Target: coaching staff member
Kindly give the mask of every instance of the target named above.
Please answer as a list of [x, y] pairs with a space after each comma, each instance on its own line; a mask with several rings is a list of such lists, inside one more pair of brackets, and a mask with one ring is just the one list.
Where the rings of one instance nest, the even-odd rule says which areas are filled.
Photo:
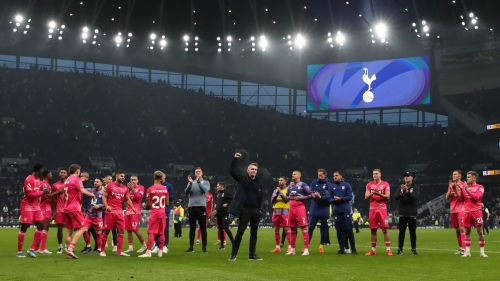
[[229, 261], [235, 261], [241, 242], [244, 233], [247, 227], [248, 223], [250, 223], [250, 233], [249, 256], [249, 260], [263, 260], [256, 255], [256, 251], [257, 233], [261, 215], [260, 207], [262, 202], [263, 183], [259, 176], [257, 176], [258, 168], [257, 163], [250, 163], [247, 167], [246, 173], [241, 171], [238, 167], [241, 161], [242, 153], [236, 152], [231, 163], [230, 172], [231, 176], [239, 183], [235, 193], [234, 198], [230, 206], [229, 213], [234, 216], [239, 218], [238, 229], [232, 245], [232, 252]]
[[411, 246], [413, 255], [417, 255], [416, 246], [416, 228], [417, 206], [418, 202], [419, 190], [418, 186], [414, 182], [414, 174], [411, 172], [405, 172], [403, 175], [404, 179], [404, 183], [400, 185], [400, 190], [396, 192], [395, 199], [398, 200], [399, 220], [399, 228], [398, 251], [398, 255], [402, 255], [406, 229], [408, 227], [410, 235]]

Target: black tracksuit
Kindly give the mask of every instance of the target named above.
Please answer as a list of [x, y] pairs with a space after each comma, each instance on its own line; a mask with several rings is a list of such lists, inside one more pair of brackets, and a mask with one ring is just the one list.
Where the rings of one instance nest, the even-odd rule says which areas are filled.
[[[233, 235], [229, 228], [228, 215], [228, 209], [232, 200], [232, 195], [224, 190], [220, 191], [217, 191], [215, 199], [215, 206], [217, 223], [218, 231], [218, 235], [220, 239], [221, 245], [221, 249], [224, 245], [224, 232], [226, 232], [231, 243], [234, 243]], [[227, 204], [226, 208], [223, 204]]]
[[251, 257], [255, 256], [256, 250], [257, 234], [260, 221], [261, 213], [260, 207], [262, 202], [262, 196], [264, 183], [258, 175], [253, 179], [249, 177], [247, 173], [238, 168], [239, 158], [234, 158], [231, 163], [230, 173], [233, 178], [239, 183], [232, 202], [230, 206], [229, 213], [239, 218], [238, 229], [234, 241], [232, 249], [232, 256], [236, 256], [238, 252], [243, 235], [247, 227], [248, 223], [250, 223], [250, 232], [249, 255]]
[[412, 250], [416, 250], [416, 221], [418, 204], [419, 188], [417, 185], [413, 184], [409, 187], [407, 193], [400, 190], [396, 191], [395, 199], [399, 201], [398, 203], [399, 217], [399, 231], [398, 248], [402, 251], [404, 243], [406, 228], [408, 227], [410, 233], [410, 237]]

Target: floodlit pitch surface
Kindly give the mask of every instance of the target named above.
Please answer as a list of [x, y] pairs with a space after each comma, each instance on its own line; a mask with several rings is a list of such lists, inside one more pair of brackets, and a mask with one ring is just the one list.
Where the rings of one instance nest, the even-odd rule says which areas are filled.
[[[188, 246], [188, 229], [183, 229], [183, 238], [171, 238], [169, 253], [161, 258], [139, 259], [134, 252], [131, 257], [118, 257], [108, 248], [106, 257], [100, 257], [94, 253], [87, 255], [78, 254], [79, 260], [69, 260], [63, 255], [56, 254], [56, 231], [52, 228], [49, 233], [48, 249], [55, 253], [49, 256], [40, 254], [36, 259], [27, 257], [23, 259], [16, 258], [17, 238], [18, 229], [0, 229], [0, 280], [198, 280], [373, 280], [500, 280], [500, 230], [492, 230], [486, 237], [486, 251], [490, 258], [480, 258], [476, 233], [472, 238], [472, 258], [462, 258], [453, 254], [457, 249], [454, 230], [430, 230], [418, 229], [418, 256], [411, 256], [409, 248], [408, 233], [406, 239], [406, 248], [403, 256], [386, 257], [384, 243], [379, 241], [377, 256], [364, 257], [369, 245], [369, 230], [363, 229], [356, 237], [359, 255], [337, 255], [336, 232], [331, 228], [330, 233], [332, 245], [326, 247], [326, 253], [318, 254], [319, 230], [315, 231], [310, 249], [311, 256], [285, 256], [284, 252], [277, 254], [269, 253], [274, 247], [274, 234], [272, 229], [259, 229], [257, 252], [264, 260], [260, 261], [248, 261], [248, 229], [244, 239], [236, 262], [228, 262], [231, 247], [229, 241], [226, 251], [219, 251], [215, 243], [216, 232], [213, 228], [209, 230], [208, 253], [201, 253], [201, 245], [195, 245], [195, 253], [184, 253]], [[34, 230], [29, 228], [25, 241], [25, 251], [31, 244]], [[390, 231], [394, 254], [397, 248], [397, 230]], [[298, 254], [301, 249], [302, 237], [299, 233], [298, 242]], [[83, 240], [77, 245], [77, 253], [83, 248]], [[140, 248], [137, 240], [134, 236], [134, 249]], [[379, 232], [379, 239], [383, 238]]]

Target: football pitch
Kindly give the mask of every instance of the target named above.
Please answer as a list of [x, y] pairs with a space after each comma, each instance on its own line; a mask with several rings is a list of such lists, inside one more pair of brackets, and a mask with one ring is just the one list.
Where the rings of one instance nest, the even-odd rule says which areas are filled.
[[[419, 256], [410, 255], [408, 232], [406, 239], [406, 247], [404, 256], [386, 256], [383, 244], [379, 242], [377, 255], [369, 257], [363, 256], [369, 245], [369, 231], [365, 229], [355, 236], [359, 255], [337, 255], [338, 248], [335, 231], [331, 229], [330, 234], [332, 245], [326, 247], [326, 253], [318, 254], [319, 230], [315, 231], [310, 249], [311, 256], [285, 256], [284, 252], [277, 254], [269, 253], [274, 247], [274, 233], [272, 229], [260, 229], [258, 234], [257, 253], [264, 261], [248, 261], [248, 240], [249, 230], [247, 230], [236, 261], [228, 262], [231, 247], [229, 242], [225, 251], [219, 251], [216, 245], [216, 229], [210, 229], [208, 236], [208, 253], [201, 253], [201, 245], [195, 245], [195, 253], [184, 253], [188, 246], [188, 230], [184, 228], [182, 238], [173, 238], [171, 228], [171, 240], [168, 254], [159, 259], [156, 255], [149, 259], [139, 259], [135, 252], [129, 257], [118, 257], [108, 248], [106, 257], [100, 257], [94, 253], [87, 255], [79, 254], [80, 260], [69, 260], [63, 255], [56, 255], [56, 229], [49, 230], [48, 249], [55, 253], [51, 255], [40, 255], [36, 258], [16, 258], [17, 238], [18, 229], [0, 229], [0, 280], [204, 280], [374, 280], [500, 280], [500, 230], [492, 230], [486, 237], [486, 251], [490, 258], [480, 258], [476, 233], [472, 238], [472, 258], [462, 258], [454, 254], [457, 248], [454, 231], [449, 229], [443, 230], [417, 229]], [[397, 246], [397, 230], [391, 230], [392, 249], [396, 255]], [[31, 244], [34, 230], [29, 228], [25, 243], [25, 251]], [[299, 233], [297, 251], [301, 251], [302, 237]], [[139, 243], [134, 236], [134, 249], [139, 249]], [[77, 247], [77, 254], [83, 246], [83, 238]], [[379, 241], [383, 238], [379, 232]]]

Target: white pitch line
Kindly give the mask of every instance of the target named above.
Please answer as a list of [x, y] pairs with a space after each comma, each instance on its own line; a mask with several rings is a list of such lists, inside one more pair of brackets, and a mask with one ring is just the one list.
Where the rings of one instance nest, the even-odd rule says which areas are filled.
[[[443, 249], [425, 248], [418, 248], [417, 246], [417, 251], [423, 250], [426, 251], [438, 251], [451, 252], [455, 252], [458, 250], [447, 249]], [[500, 254], [500, 251], [488, 251], [486, 247], [486, 254], [492, 253], [496, 254]], [[356, 248], [372, 248], [369, 246], [360, 246], [356, 245]], [[479, 248], [480, 247], [474, 247], [470, 250], [478, 250], [475, 252], [478, 252]], [[394, 249], [394, 247], [391, 248]], [[471, 252], [474, 253], [474, 251]], [[396, 248], [397, 250], [397, 247]]]

